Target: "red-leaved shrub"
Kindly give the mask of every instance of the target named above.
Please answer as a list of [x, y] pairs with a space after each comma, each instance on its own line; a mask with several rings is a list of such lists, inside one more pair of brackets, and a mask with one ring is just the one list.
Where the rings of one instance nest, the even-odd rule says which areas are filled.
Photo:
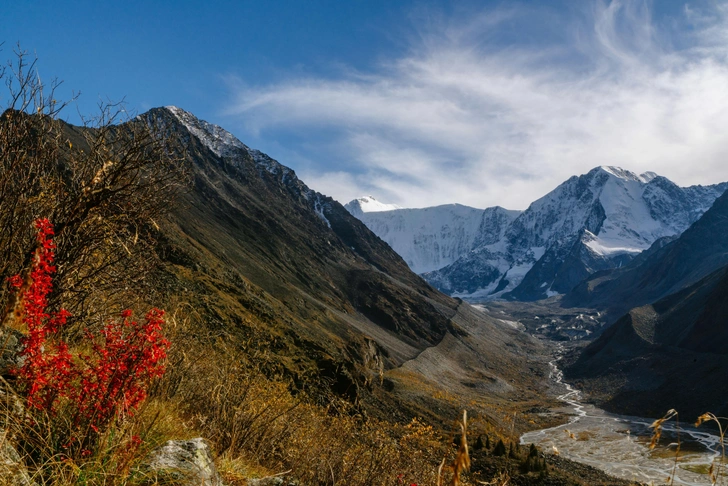
[[87, 330], [86, 337], [91, 344], [91, 353], [72, 355], [66, 342], [56, 337], [57, 332], [64, 326], [70, 314], [64, 308], [53, 314], [47, 313], [48, 296], [52, 289], [52, 276], [55, 272], [54, 257], [53, 227], [47, 219], [38, 219], [36, 223], [38, 247], [25, 291], [24, 282], [20, 275], [9, 278], [9, 284], [20, 292], [20, 306], [23, 324], [28, 328], [21, 354], [23, 363], [15, 372], [27, 400], [27, 407], [54, 415], [62, 404], [72, 418], [72, 424], [79, 436], [75, 437], [79, 444], [89, 444], [94, 442], [90, 434], [100, 434], [114, 419], [131, 415], [146, 398], [149, 385], [154, 378], [161, 377], [165, 371], [164, 364], [169, 343], [162, 335], [164, 311], [154, 308], [147, 313], [143, 322], [133, 321], [131, 310], [122, 311], [120, 319], [113, 320], [96, 333]]
[[[24, 363], [17, 371], [17, 376], [24, 385], [28, 406], [32, 408], [53, 411], [59, 399], [68, 397], [71, 390], [70, 383], [75, 372], [71, 355], [65, 342], [57, 342], [49, 340], [49, 336], [56, 333], [66, 322], [69, 314], [64, 308], [52, 316], [46, 312], [48, 294], [52, 291], [52, 276], [55, 272], [54, 259], [55, 244], [51, 238], [54, 234], [52, 226], [47, 219], [38, 219], [36, 223], [38, 248], [36, 253], [27, 288], [22, 294], [20, 300], [23, 322], [27, 328], [27, 332], [20, 355]], [[24, 282], [19, 274], [9, 279], [11, 285], [21, 291]]]

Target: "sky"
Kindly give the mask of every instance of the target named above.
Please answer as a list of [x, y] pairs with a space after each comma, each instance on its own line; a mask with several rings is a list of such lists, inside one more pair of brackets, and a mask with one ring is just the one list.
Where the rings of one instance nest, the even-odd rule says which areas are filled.
[[720, 1], [635, 0], [493, 1], [294, 0], [286, 1], [80, 1], [17, 0], [0, 3], [0, 58], [11, 61], [17, 45], [37, 58], [38, 73], [42, 81], [63, 80], [57, 94], [62, 99], [78, 98], [61, 115], [73, 124], [96, 114], [100, 102], [124, 101], [128, 113], [141, 113], [155, 106], [175, 105], [228, 130], [244, 142], [294, 169], [305, 184], [344, 203], [363, 194], [407, 208], [456, 203], [482, 208], [496, 205], [521, 210], [573, 175], [583, 174], [598, 165], [614, 165], [638, 173], [653, 171], [683, 186], [728, 181], [728, 3]]

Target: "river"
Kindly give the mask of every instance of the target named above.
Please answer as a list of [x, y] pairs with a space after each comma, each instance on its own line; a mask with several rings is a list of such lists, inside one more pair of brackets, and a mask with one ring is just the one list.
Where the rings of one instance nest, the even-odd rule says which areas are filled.
[[[717, 468], [721, 458], [720, 437], [709, 432], [680, 424], [677, 429], [674, 421], [666, 422], [663, 427], [662, 440], [654, 450], [649, 449], [652, 432], [652, 419], [611, 414], [589, 404], [582, 403], [580, 392], [563, 381], [563, 372], [557, 367], [557, 359], [550, 363], [552, 380], [565, 406], [557, 411], [570, 416], [569, 423], [556, 427], [528, 432], [521, 436], [521, 444], [534, 443], [546, 452], [558, 452], [563, 457], [599, 468], [616, 477], [647, 483], [664, 484], [675, 470], [674, 484], [691, 485], [710, 485], [711, 481], [707, 471], [714, 460]], [[680, 445], [679, 459], [676, 467], [675, 459], [678, 441]]]

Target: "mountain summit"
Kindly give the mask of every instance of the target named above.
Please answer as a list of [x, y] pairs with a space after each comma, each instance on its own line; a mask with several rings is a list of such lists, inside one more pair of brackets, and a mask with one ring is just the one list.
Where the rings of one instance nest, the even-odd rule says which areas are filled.
[[351, 201], [344, 206], [352, 215], [359, 217], [364, 214], [372, 212], [380, 212], [401, 209], [399, 206], [392, 204], [386, 204], [376, 200], [373, 196], [369, 195], [370, 196], [364, 196]]

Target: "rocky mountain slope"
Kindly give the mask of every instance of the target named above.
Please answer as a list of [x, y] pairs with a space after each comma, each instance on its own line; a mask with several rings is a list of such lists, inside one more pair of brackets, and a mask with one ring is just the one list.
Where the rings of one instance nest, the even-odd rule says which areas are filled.
[[160, 251], [168, 263], [166, 280], [171, 294], [183, 296], [203, 319], [208, 332], [237, 343], [254, 341], [267, 351], [278, 369], [305, 387], [309, 381], [325, 385], [371, 412], [392, 419], [405, 408], [422, 416], [444, 416], [458, 404], [434, 398], [438, 390], [456, 394], [460, 400], [480, 399], [482, 404], [519, 396], [525, 400], [539, 396], [538, 375], [523, 376], [521, 369], [542, 369], [544, 364], [537, 362], [539, 344], [505, 324], [433, 289], [410, 269], [391, 248], [337, 202], [308, 188], [293, 171], [258, 151], [249, 148], [223, 129], [205, 122], [178, 108], [155, 108], [140, 118], [156, 125], [178, 140], [181, 163], [189, 165], [194, 186], [184, 197], [184, 201], [161, 226]]
[[[449, 294], [474, 299], [498, 297], [528, 301], [568, 292], [583, 279], [598, 271], [623, 266], [659, 239], [679, 235], [701, 216], [723, 192], [728, 185], [679, 187], [667, 179], [653, 173], [637, 174], [615, 167], [597, 167], [586, 174], [572, 177], [550, 193], [533, 203], [504, 226], [494, 225], [489, 231], [483, 226], [478, 229], [479, 234], [468, 238], [454, 232], [465, 243], [473, 242], [471, 250], [444, 267], [422, 275], [434, 286]], [[368, 225], [385, 239], [395, 240], [390, 224], [383, 223], [391, 212], [376, 212], [365, 216]], [[415, 246], [413, 237], [408, 244], [399, 241], [394, 249], [409, 256]], [[395, 228], [409, 227], [405, 222]], [[402, 230], [397, 237], [407, 234]], [[438, 241], [439, 246], [449, 246]]]
[[659, 242], [624, 268], [598, 274], [583, 282], [562, 299], [562, 306], [584, 305], [606, 311], [607, 322], [617, 320], [598, 339], [587, 347], [567, 370], [569, 379], [574, 380], [608, 408], [634, 414], [659, 414], [658, 406], [667, 406], [689, 414], [689, 420], [706, 411], [722, 414], [726, 413], [728, 381], [723, 371], [728, 365], [728, 350], [724, 345], [728, 330], [726, 318], [728, 291], [728, 193], [720, 197], [704, 215], [678, 238]]
[[625, 267], [607, 272], [598, 273], [581, 283], [565, 296], [562, 302], [563, 306], [586, 306], [607, 310], [615, 319], [631, 309], [656, 301], [670, 294], [675, 293], [728, 264], [728, 194], [724, 194], [716, 200], [712, 207], [697, 221], [677, 238], [658, 240], [650, 249]]
[[634, 308], [624, 315], [583, 351], [579, 357], [567, 370], [567, 378], [585, 389], [607, 409], [632, 414], [658, 416], [671, 408], [678, 410], [682, 416], [691, 421], [704, 412], [711, 411], [722, 417], [728, 412], [728, 379], [725, 370], [728, 365], [728, 349], [725, 345], [728, 334], [728, 323], [726, 319], [728, 296], [728, 267], [724, 267], [681, 291], [650, 304]]

